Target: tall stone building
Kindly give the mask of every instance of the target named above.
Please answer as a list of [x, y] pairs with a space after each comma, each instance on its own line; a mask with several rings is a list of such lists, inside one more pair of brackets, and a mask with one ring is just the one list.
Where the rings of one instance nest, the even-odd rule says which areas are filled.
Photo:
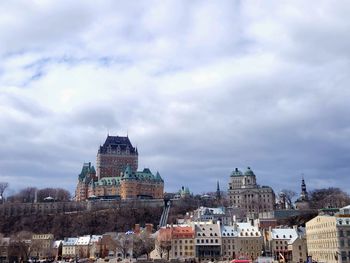
[[256, 176], [249, 166], [244, 173], [237, 168], [231, 173], [228, 192], [230, 204], [234, 207], [241, 209], [246, 215], [252, 218], [257, 218], [259, 213], [273, 211], [275, 207], [275, 196], [274, 192], [272, 188], [268, 186], [259, 186], [256, 181]]
[[106, 199], [133, 199], [137, 198], [148, 199], [158, 199], [163, 198], [164, 188], [164, 182], [159, 173], [153, 174], [147, 167], [141, 171], [137, 171], [138, 163], [138, 152], [135, 146], [133, 147], [128, 137], [110, 136], [108, 134], [106, 141], [99, 149], [97, 155], [97, 170], [89, 163], [84, 163], [82, 170], [78, 177], [78, 182], [76, 190], [76, 195], [75, 199], [78, 201], [83, 201], [87, 199], [101, 198]]
[[108, 135], [104, 144], [100, 146], [98, 151], [96, 160], [97, 174], [98, 179], [106, 177], [120, 177], [124, 171], [127, 165], [131, 165], [130, 166], [133, 172], [136, 172], [138, 167], [138, 152], [137, 148], [132, 145], [128, 137], [114, 136], [110, 136]]

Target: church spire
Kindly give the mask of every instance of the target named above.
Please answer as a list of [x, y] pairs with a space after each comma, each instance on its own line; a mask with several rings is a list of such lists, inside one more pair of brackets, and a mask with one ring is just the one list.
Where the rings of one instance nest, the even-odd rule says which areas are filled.
[[300, 199], [303, 200], [308, 200], [308, 195], [306, 186], [304, 178], [304, 176], [302, 176], [301, 190]]
[[219, 183], [219, 181], [217, 181], [217, 185], [216, 196], [217, 200], [221, 200], [221, 193]]

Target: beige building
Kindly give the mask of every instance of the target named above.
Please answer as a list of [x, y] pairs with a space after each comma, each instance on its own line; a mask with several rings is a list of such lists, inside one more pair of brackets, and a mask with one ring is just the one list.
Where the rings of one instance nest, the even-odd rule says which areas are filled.
[[249, 223], [237, 223], [237, 233], [238, 231], [237, 240], [235, 244], [236, 253], [237, 257], [245, 257], [253, 260], [257, 259], [261, 255], [263, 248], [263, 238], [261, 234], [261, 233], [257, 227], [252, 225]]
[[307, 258], [307, 250], [306, 241], [304, 233], [301, 228], [300, 230], [296, 227], [292, 228], [277, 228], [269, 229], [266, 233], [266, 243], [265, 247], [266, 251], [270, 252], [272, 256], [275, 260], [285, 260], [288, 262], [305, 262]]
[[83, 236], [79, 237], [76, 243], [76, 253], [78, 254], [79, 258], [89, 258], [90, 256], [90, 242], [91, 238], [88, 234], [87, 236]]
[[221, 256], [221, 234], [220, 223], [214, 224], [210, 222], [201, 222], [195, 224], [195, 241], [196, 257], [200, 260], [206, 260], [219, 259]]
[[237, 255], [236, 246], [238, 245], [234, 244], [237, 242], [238, 233], [237, 226], [236, 224], [233, 226], [228, 226], [222, 225], [221, 228], [222, 248], [222, 252], [221, 252], [223, 261], [224, 260], [228, 260], [235, 259]]
[[65, 258], [73, 258], [77, 256], [78, 256], [78, 252], [76, 249], [76, 244], [78, 240], [78, 238], [65, 238], [62, 244], [62, 257]]
[[8, 262], [9, 258], [9, 254], [10, 238], [8, 237], [2, 237], [0, 234], [0, 262]]
[[238, 208], [247, 216], [251, 218], [257, 218], [259, 213], [273, 211], [275, 207], [275, 196], [274, 192], [272, 188], [267, 186], [259, 186], [256, 181], [256, 177], [253, 171], [248, 167], [246, 171], [243, 173], [237, 168], [231, 173], [228, 192], [230, 204], [231, 205], [236, 208]]
[[335, 263], [338, 262], [350, 262], [350, 215], [344, 215], [346, 214], [336, 216], [320, 215], [314, 218], [306, 223], [306, 232], [308, 253], [312, 258], [314, 260], [321, 262]]
[[194, 230], [193, 227], [189, 226], [174, 226], [172, 227], [171, 228], [171, 235], [172, 237], [171, 242], [170, 259], [179, 259], [194, 258], [195, 256], [194, 234]]
[[39, 259], [48, 258], [53, 257], [52, 251], [52, 247], [54, 240], [54, 236], [51, 234], [35, 234], [32, 236], [31, 245], [31, 251], [30, 255]]

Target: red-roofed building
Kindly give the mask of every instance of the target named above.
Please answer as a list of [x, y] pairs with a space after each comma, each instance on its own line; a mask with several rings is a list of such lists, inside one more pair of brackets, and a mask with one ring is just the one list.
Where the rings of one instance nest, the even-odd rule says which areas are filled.
[[170, 252], [170, 258], [194, 258], [195, 256], [195, 250], [194, 239], [195, 233], [193, 228], [189, 226], [174, 226], [176, 227], [172, 227], [172, 238], [171, 242], [172, 244], [172, 248]]

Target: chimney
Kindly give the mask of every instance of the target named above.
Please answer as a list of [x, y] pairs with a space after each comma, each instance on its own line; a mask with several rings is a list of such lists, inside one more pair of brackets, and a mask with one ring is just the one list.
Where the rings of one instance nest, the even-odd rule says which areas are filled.
[[139, 234], [140, 232], [140, 225], [139, 224], [135, 224], [134, 231], [135, 234]]
[[145, 227], [148, 234], [152, 234], [153, 230], [153, 224], [148, 223], [144, 225], [146, 226]]

